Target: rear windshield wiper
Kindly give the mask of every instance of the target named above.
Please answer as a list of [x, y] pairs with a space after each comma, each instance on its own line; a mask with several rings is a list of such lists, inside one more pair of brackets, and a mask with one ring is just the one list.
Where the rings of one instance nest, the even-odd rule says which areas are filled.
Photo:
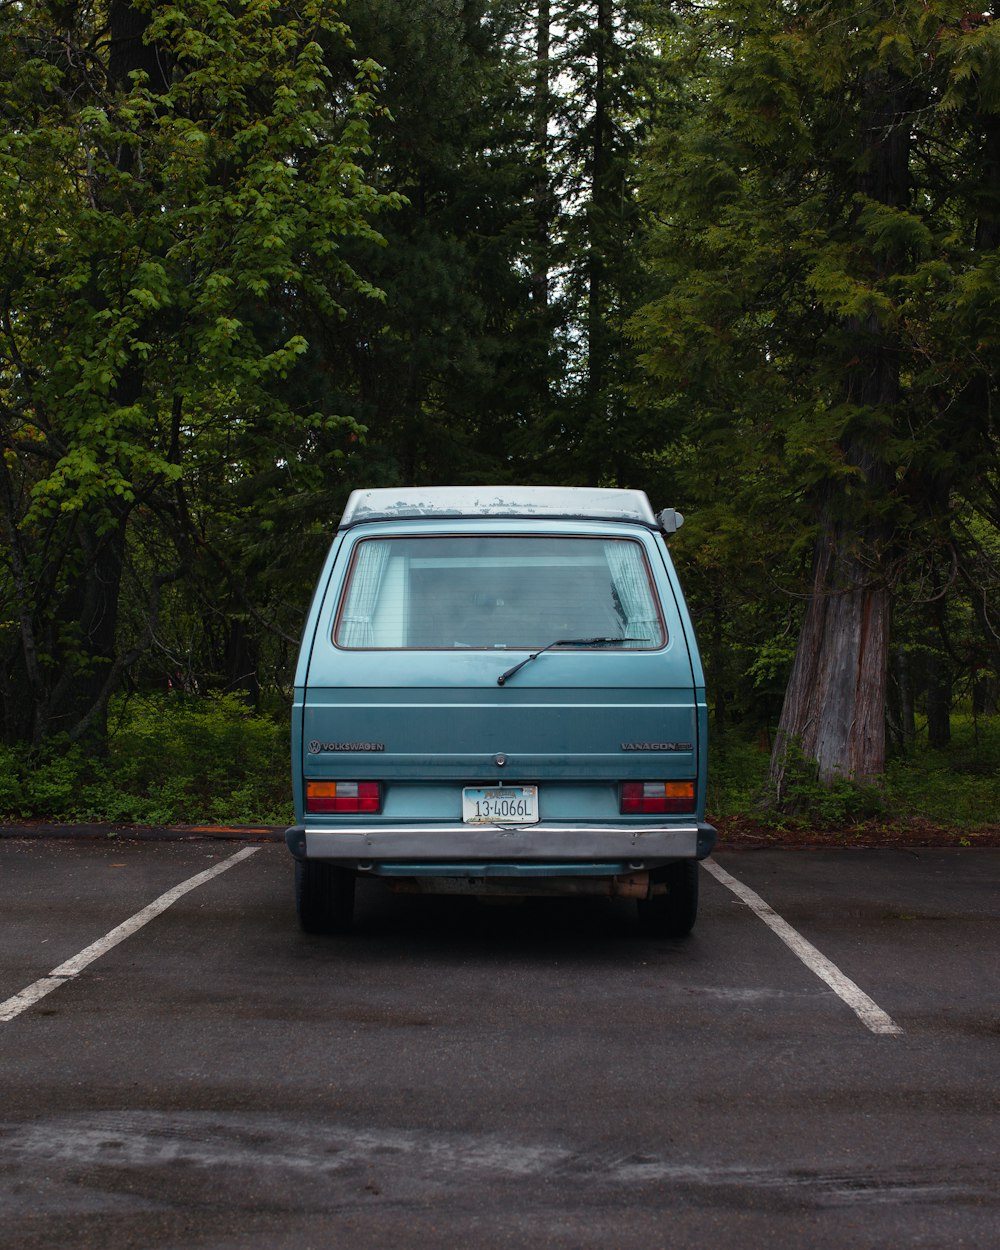
[[508, 669], [497, 678], [497, 684], [501, 686], [505, 685], [507, 680], [527, 664], [545, 652], [553, 648], [569, 646], [582, 647], [612, 645], [634, 641], [648, 641], [644, 639], [629, 637], [592, 637], [592, 638], [556, 640], [528, 656], [517, 664]]

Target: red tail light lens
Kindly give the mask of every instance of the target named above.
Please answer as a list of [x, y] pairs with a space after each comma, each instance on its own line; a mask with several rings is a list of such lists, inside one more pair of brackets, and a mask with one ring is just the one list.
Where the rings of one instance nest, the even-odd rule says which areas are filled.
[[620, 797], [620, 812], [626, 814], [687, 813], [693, 811], [695, 802], [695, 785], [693, 781], [622, 782]]
[[310, 813], [378, 813], [381, 809], [381, 790], [379, 782], [352, 782], [306, 781], [306, 811]]

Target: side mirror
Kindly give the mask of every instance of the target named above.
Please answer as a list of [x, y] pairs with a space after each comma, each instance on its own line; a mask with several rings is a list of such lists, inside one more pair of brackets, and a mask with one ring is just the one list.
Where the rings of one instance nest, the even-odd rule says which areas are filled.
[[656, 519], [659, 526], [663, 533], [669, 535], [677, 532], [682, 526], [684, 522], [683, 515], [678, 511], [672, 508], [668, 508], [661, 511], [656, 515]]

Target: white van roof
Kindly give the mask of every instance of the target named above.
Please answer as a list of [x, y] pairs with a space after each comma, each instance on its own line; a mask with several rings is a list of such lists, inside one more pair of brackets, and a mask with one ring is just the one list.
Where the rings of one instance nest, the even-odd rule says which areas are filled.
[[437, 518], [514, 517], [594, 519], [636, 523], [655, 528], [657, 521], [646, 493], [639, 490], [579, 487], [519, 486], [450, 486], [444, 487], [388, 488], [356, 490], [351, 493], [340, 522], [341, 528], [364, 522], [418, 517]]

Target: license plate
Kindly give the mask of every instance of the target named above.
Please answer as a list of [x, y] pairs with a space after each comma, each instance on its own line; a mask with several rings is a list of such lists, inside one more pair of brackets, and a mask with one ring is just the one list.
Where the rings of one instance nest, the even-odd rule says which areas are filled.
[[501, 787], [464, 788], [462, 793], [463, 805], [463, 822], [470, 823], [530, 824], [538, 822], [537, 786], [505, 786]]

